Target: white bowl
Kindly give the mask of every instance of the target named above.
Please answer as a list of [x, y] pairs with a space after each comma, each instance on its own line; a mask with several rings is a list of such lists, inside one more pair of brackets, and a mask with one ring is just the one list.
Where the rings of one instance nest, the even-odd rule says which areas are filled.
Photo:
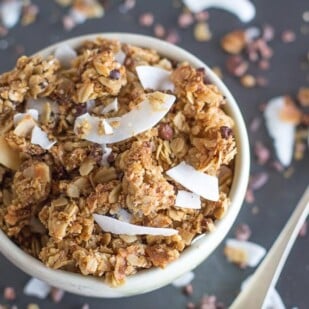
[[[111, 288], [99, 279], [59, 270], [54, 270], [47, 267], [38, 260], [24, 252], [16, 245], [0, 230], [0, 250], [3, 255], [16, 266], [30, 275], [44, 281], [53, 286], [81, 295], [108, 298], [115, 298], [140, 294], [160, 288], [170, 283], [178, 277], [196, 267], [208, 257], [222, 241], [230, 229], [238, 214], [242, 204], [246, 190], [249, 173], [249, 146], [246, 128], [239, 107], [230, 92], [220, 79], [200, 60], [185, 50], [169, 43], [150, 37], [140, 35], [121, 33], [103, 33], [83, 36], [64, 41], [71, 46], [76, 47], [85, 40], [92, 40], [99, 36], [103, 36], [107, 38], [120, 40], [121, 42], [154, 49], [168, 58], [178, 61], [186, 61], [195, 67], [204, 67], [209, 78], [221, 91], [227, 99], [226, 112], [235, 120], [235, 133], [238, 152], [236, 158], [234, 176], [230, 196], [231, 204], [224, 218], [217, 222], [215, 231], [199, 238], [181, 254], [179, 259], [171, 263], [164, 269], [153, 268], [148, 270], [141, 271], [127, 279], [125, 284], [116, 288]], [[51, 54], [63, 41], [43, 50], [37, 53], [45, 56]]]

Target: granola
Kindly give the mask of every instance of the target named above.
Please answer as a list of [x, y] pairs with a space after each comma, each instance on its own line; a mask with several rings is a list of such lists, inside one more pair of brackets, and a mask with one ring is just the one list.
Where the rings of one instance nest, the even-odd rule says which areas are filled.
[[[0, 227], [18, 246], [50, 267], [103, 278], [113, 287], [123, 283], [126, 277], [144, 269], [165, 266], [179, 257], [182, 251], [200, 234], [213, 231], [215, 227], [214, 222], [225, 215], [229, 204], [228, 195], [232, 181], [236, 144], [233, 132], [233, 121], [224, 111], [225, 99], [216, 86], [208, 82], [204, 69], [195, 69], [187, 63], [176, 63], [160, 55], [156, 51], [102, 38], [82, 43], [76, 50], [76, 55], [68, 67], [52, 55], [46, 58], [39, 56], [20, 58], [13, 70], [0, 76], [0, 184]], [[178, 191], [187, 189], [167, 175], [167, 171], [184, 162], [201, 173], [207, 173], [212, 180], [218, 180], [218, 200], [208, 200], [199, 196], [201, 208], [177, 207], [175, 203]], [[105, 229], [94, 220], [94, 214], [111, 217], [139, 226], [174, 230], [175, 234], [163, 235], [129, 235], [113, 233]], [[144, 88], [137, 73], [136, 66], [160, 67], [163, 75], [170, 76], [169, 88], [165, 90]], [[121, 135], [121, 127], [125, 124], [134, 128], [140, 123], [126, 123], [129, 113], [132, 120], [148, 109], [161, 113], [161, 119], [152, 119], [149, 111], [149, 121], [155, 121], [154, 125], [129, 135]], [[39, 128], [45, 139], [54, 142], [45, 147], [30, 135], [35, 128]], [[103, 145], [89, 140], [105, 137], [110, 141], [116, 133], [121, 137], [115, 142], [109, 142]], [[170, 99], [168, 105], [163, 104], [166, 98]], [[30, 113], [30, 108], [38, 111]], [[119, 60], [122, 53], [123, 62]]]

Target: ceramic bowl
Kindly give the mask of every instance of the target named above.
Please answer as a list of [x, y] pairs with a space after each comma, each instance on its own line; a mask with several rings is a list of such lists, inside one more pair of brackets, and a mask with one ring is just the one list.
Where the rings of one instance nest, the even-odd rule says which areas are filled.
[[[125, 284], [116, 288], [109, 287], [102, 280], [92, 277], [48, 268], [39, 261], [23, 251], [16, 245], [0, 230], [0, 250], [3, 255], [16, 266], [30, 275], [44, 281], [53, 286], [81, 295], [108, 298], [116, 298], [140, 294], [154, 290], [169, 284], [178, 277], [196, 267], [208, 257], [222, 241], [230, 229], [238, 214], [244, 199], [249, 175], [249, 146], [247, 132], [241, 112], [233, 96], [224, 84], [206, 64], [190, 53], [181, 48], [166, 42], [151, 37], [139, 35], [122, 33], [100, 33], [82, 36], [64, 41], [74, 48], [84, 41], [94, 39], [99, 36], [112, 39], [117, 39], [121, 42], [154, 49], [168, 58], [178, 61], [186, 61], [195, 67], [204, 67], [211, 82], [217, 85], [227, 100], [226, 111], [235, 121], [235, 134], [238, 152], [236, 159], [232, 187], [229, 195], [231, 202], [230, 206], [224, 218], [217, 222], [215, 232], [200, 237], [181, 254], [179, 259], [171, 263], [164, 269], [153, 268], [148, 270], [141, 271], [127, 279]], [[65, 42], [60, 42], [37, 53], [45, 56], [52, 54], [57, 46]]]

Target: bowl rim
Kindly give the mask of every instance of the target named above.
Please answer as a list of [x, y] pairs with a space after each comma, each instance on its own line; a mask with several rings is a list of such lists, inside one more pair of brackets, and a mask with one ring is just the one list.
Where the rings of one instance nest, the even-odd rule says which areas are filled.
[[246, 126], [239, 108], [234, 98], [226, 86], [206, 64], [188, 51], [164, 41], [149, 36], [127, 33], [110, 32], [102, 33], [88, 34], [61, 41], [35, 53], [44, 56], [52, 53], [57, 47], [64, 43], [68, 44], [73, 48], [78, 46], [81, 42], [99, 37], [110, 39], [117, 39], [122, 43], [127, 43], [138, 46], [155, 49], [160, 54], [177, 61], [186, 61], [195, 67], [204, 67], [211, 82], [216, 84], [228, 101], [225, 109], [235, 122], [234, 130], [238, 152], [236, 158], [232, 187], [229, 195], [231, 202], [226, 215], [215, 223], [216, 228], [214, 232], [199, 237], [189, 247], [185, 249], [177, 260], [171, 263], [165, 269], [153, 268], [137, 272], [137, 274], [128, 277], [124, 285], [114, 288], [110, 287], [99, 278], [72, 273], [66, 271], [50, 269], [38, 260], [26, 253], [7, 237], [5, 233], [0, 229], [0, 252], [11, 262], [26, 273], [50, 284], [76, 294], [87, 296], [107, 298], [116, 298], [141, 294], [160, 288], [168, 284], [183, 274], [193, 269], [206, 259], [222, 241], [230, 229], [238, 214], [245, 196], [249, 175], [250, 160], [249, 149], [249, 144]]

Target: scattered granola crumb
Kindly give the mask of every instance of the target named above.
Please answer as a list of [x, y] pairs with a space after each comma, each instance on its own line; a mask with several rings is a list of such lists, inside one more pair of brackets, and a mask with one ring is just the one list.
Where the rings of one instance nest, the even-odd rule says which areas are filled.
[[167, 35], [165, 39], [166, 41], [172, 44], [175, 44], [179, 43], [180, 39], [179, 33], [178, 33], [176, 29], [169, 29]]
[[241, 241], [245, 241], [249, 240], [250, 237], [252, 232], [248, 224], [246, 224], [242, 223], [244, 224], [239, 224], [236, 228], [235, 235], [236, 239]]
[[183, 293], [187, 296], [191, 296], [193, 293], [193, 285], [191, 284], [189, 284], [185, 286], [182, 291], [183, 291]]
[[165, 36], [166, 32], [164, 26], [161, 24], [156, 24], [154, 27], [154, 32], [155, 36], [159, 38], [163, 38]]
[[180, 28], [186, 28], [193, 24], [194, 20], [193, 16], [191, 12], [183, 12], [185, 13], [181, 13], [178, 17], [178, 24]]
[[82, 305], [81, 309], [90, 309], [90, 305], [86, 303]]
[[262, 120], [261, 119], [260, 117], [254, 117], [250, 124], [249, 128], [252, 133], [254, 133], [258, 131], [261, 125]]
[[264, 59], [262, 59], [259, 63], [259, 67], [260, 69], [265, 71], [269, 69], [270, 68], [270, 64], [268, 60]]
[[253, 190], [249, 188], [248, 188], [246, 192], [245, 199], [245, 201], [249, 204], [250, 204], [254, 203], [255, 199]]
[[203, 42], [208, 41], [212, 38], [212, 33], [210, 32], [209, 25], [205, 22], [199, 22], [195, 25], [194, 30], [194, 35], [195, 39], [199, 42]]
[[240, 80], [241, 84], [245, 87], [247, 88], [251, 88], [255, 86], [256, 84], [256, 80], [254, 76], [252, 75], [247, 74], [243, 76], [242, 76]]
[[267, 163], [270, 158], [270, 151], [261, 141], [257, 141], [255, 144], [254, 148], [254, 152], [257, 159], [258, 164], [263, 165]]
[[290, 30], [286, 30], [284, 31], [283, 31], [281, 35], [281, 39], [283, 43], [291, 43], [295, 41], [296, 37], [296, 35], [294, 31]]
[[251, 211], [253, 215], [257, 215], [259, 212], [260, 211], [258, 206], [253, 206], [255, 207], [252, 207]]
[[14, 288], [12, 287], [5, 287], [4, 289], [3, 296], [5, 300], [11, 301], [16, 299], [16, 293]]
[[212, 67], [212, 71], [221, 79], [223, 78], [223, 74], [221, 68], [217, 66], [213, 66], [215, 67]]
[[249, 185], [250, 188], [255, 191], [260, 189], [268, 182], [269, 178], [269, 176], [267, 172], [258, 172], [260, 173], [256, 173], [250, 176]]
[[53, 287], [51, 290], [50, 294], [51, 298], [54, 303], [60, 303], [63, 298], [64, 294], [65, 294], [64, 290], [57, 288]]
[[39, 305], [37, 304], [31, 303], [27, 305], [27, 309], [40, 309]]
[[289, 167], [284, 171], [283, 176], [288, 179], [289, 178], [293, 175], [295, 171], [294, 167], [291, 166]]
[[305, 237], [307, 234], [308, 227], [308, 223], [306, 222], [305, 221], [301, 228], [299, 232], [299, 237]]
[[196, 21], [200, 22], [207, 21], [209, 19], [209, 15], [208, 11], [201, 11], [197, 13], [196, 12], [194, 16], [196, 20]]
[[263, 39], [267, 42], [269, 42], [273, 40], [275, 35], [274, 27], [268, 24], [267, 24], [263, 26]]
[[302, 17], [304, 22], [309, 22], [309, 11], [305, 11], [304, 13], [303, 11]]
[[152, 13], [146, 12], [148, 13], [142, 13], [144, 14], [140, 15], [139, 20], [140, 25], [144, 27], [149, 27], [153, 25], [154, 21], [154, 17]]
[[124, 0], [119, 6], [119, 11], [120, 13], [125, 14], [127, 13], [135, 7], [136, 3], [136, 1], [134, 0]]
[[297, 98], [299, 102], [302, 106], [307, 107], [309, 106], [309, 87], [303, 87], [299, 89], [297, 96]]
[[221, 45], [224, 51], [231, 54], [238, 54], [245, 48], [246, 44], [246, 36], [245, 31], [241, 30], [237, 30], [229, 33], [224, 36], [221, 41]]
[[266, 87], [268, 85], [268, 81], [265, 77], [259, 76], [257, 76], [256, 79], [256, 85], [260, 87]]
[[240, 77], [244, 75], [248, 69], [248, 62], [244, 60], [241, 56], [237, 55], [233, 56], [229, 56], [227, 59], [226, 64], [227, 71], [231, 74], [237, 77]]
[[187, 309], [195, 309], [196, 307], [194, 303], [192, 302], [188, 302], [186, 306]]

